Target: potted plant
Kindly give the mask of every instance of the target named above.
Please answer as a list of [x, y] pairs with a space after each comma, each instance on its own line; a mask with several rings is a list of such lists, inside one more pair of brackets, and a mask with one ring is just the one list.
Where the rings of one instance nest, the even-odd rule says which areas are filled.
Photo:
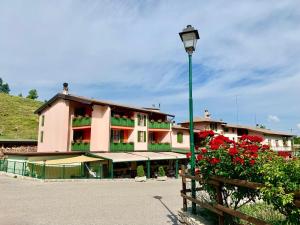
[[159, 181], [166, 181], [167, 179], [167, 175], [166, 177], [165, 172], [163, 166], [159, 166], [158, 170], [158, 174], [157, 179]]
[[139, 165], [137, 168], [137, 176], [135, 177], [135, 181], [138, 182], [145, 182], [146, 180], [146, 178], [143, 165]]

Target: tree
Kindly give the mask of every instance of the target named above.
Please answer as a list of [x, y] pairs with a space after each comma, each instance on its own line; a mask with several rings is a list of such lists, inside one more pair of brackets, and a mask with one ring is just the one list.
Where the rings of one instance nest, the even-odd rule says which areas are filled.
[[38, 98], [38, 94], [36, 89], [31, 89], [28, 93], [27, 97], [25, 98], [33, 99], [34, 100]]
[[22, 93], [19, 93], [18, 97], [23, 97]]
[[10, 90], [9, 85], [8, 84], [3, 82], [2, 78], [0, 78], [0, 93], [2, 93], [9, 94]]

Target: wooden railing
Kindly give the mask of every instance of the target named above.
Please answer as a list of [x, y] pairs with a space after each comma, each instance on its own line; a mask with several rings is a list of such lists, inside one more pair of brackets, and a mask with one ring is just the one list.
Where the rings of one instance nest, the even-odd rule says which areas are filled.
[[[223, 205], [223, 201], [221, 192], [223, 184], [228, 184], [240, 187], [248, 188], [253, 190], [257, 190], [265, 185], [260, 183], [250, 182], [245, 180], [233, 179], [229, 179], [222, 177], [216, 176], [212, 176], [209, 180], [205, 180], [199, 176], [194, 176], [190, 175], [185, 172], [186, 170], [184, 166], [182, 166], [181, 169], [182, 185], [181, 196], [183, 199], [183, 210], [187, 212], [187, 200], [195, 203], [201, 207], [209, 210], [217, 214], [219, 218], [219, 225], [224, 225], [224, 213], [241, 219], [256, 225], [271, 225], [264, 221], [248, 215], [239, 211], [227, 207]], [[186, 188], [187, 179], [194, 180], [203, 183], [207, 183], [215, 186], [216, 190], [217, 202], [216, 204], [212, 204], [205, 202], [201, 201], [198, 199], [187, 195], [191, 190]], [[300, 208], [300, 191], [294, 193], [295, 195], [294, 203], [296, 207]], [[201, 191], [201, 188], [196, 188], [196, 191]]]

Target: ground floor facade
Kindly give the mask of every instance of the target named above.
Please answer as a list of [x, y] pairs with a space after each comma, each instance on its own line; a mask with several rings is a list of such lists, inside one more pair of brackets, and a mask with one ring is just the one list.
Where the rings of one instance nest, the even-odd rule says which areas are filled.
[[105, 152], [91, 153], [81, 153], [77, 152], [72, 154], [54, 153], [49, 154], [45, 153], [37, 153], [23, 154], [11, 153], [6, 155], [4, 159], [0, 160], [0, 171], [18, 175], [41, 179], [87, 179], [91, 178], [96, 179], [111, 178], [135, 178], [138, 165], [142, 165], [147, 178], [153, 178], [157, 177], [158, 167], [162, 166], [164, 169], [168, 177], [178, 177], [180, 165], [187, 165], [186, 155], [173, 152], [145, 152], [123, 153], [109, 153]]

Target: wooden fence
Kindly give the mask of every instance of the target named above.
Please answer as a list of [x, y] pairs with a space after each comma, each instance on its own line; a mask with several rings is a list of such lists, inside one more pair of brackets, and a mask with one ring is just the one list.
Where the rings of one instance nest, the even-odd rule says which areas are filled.
[[[229, 184], [234, 186], [247, 188], [251, 189], [256, 190], [264, 186], [260, 183], [250, 182], [245, 180], [233, 179], [229, 179], [222, 177], [217, 176], [213, 176], [208, 180], [204, 180], [199, 176], [194, 176], [187, 174], [184, 166], [181, 167], [182, 186], [181, 195], [183, 198], [183, 210], [187, 212], [187, 200], [195, 203], [203, 208], [205, 208], [217, 214], [219, 218], [219, 225], [224, 225], [224, 213], [241, 219], [256, 225], [271, 225], [264, 221], [227, 207], [223, 205], [223, 201], [221, 192], [223, 184]], [[186, 187], [187, 179], [193, 180], [201, 182], [205, 182], [215, 186], [216, 189], [217, 203], [213, 205], [205, 202], [203, 202], [196, 198], [191, 197], [186, 194], [192, 191]], [[294, 202], [296, 207], [300, 208], [300, 191], [295, 193], [295, 198]], [[202, 190], [201, 188], [196, 188], [196, 192]]]

